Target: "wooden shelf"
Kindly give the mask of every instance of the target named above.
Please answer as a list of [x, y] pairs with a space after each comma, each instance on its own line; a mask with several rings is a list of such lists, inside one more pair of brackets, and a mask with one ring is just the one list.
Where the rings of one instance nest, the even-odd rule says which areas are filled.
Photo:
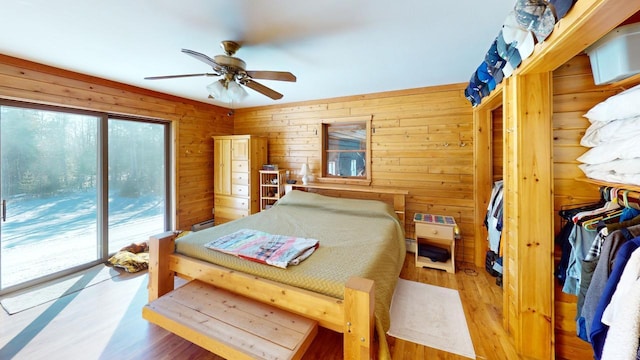
[[260, 190], [260, 212], [268, 209], [272, 206], [284, 195], [285, 191], [284, 185], [285, 181], [285, 170], [259, 170]]
[[629, 190], [640, 192], [640, 186], [627, 184], [609, 182], [598, 180], [587, 178], [576, 178], [575, 180], [577, 181], [584, 182], [599, 186], [607, 186], [612, 187]]

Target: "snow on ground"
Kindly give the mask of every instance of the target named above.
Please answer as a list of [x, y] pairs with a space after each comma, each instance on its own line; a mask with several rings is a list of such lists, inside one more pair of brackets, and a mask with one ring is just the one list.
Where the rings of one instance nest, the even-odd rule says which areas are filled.
[[[9, 199], [7, 203], [7, 221], [1, 224], [0, 277], [4, 288], [72, 267], [94, 261], [99, 258], [96, 230], [96, 203], [95, 191], [77, 194], [54, 197], [25, 199], [27, 198]], [[130, 243], [146, 241], [150, 235], [164, 231], [163, 202], [156, 197], [125, 198], [112, 195], [109, 200], [109, 253], [113, 253]]]

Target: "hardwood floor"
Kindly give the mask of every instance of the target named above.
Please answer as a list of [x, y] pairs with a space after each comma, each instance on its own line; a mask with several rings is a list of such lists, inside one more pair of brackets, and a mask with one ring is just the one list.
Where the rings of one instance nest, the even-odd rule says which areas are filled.
[[[0, 309], [0, 359], [222, 359], [142, 319], [141, 310], [147, 299], [147, 277], [145, 273], [123, 275], [87, 288], [82, 291], [10, 316]], [[502, 291], [495, 283], [495, 278], [490, 276], [482, 269], [473, 270], [465, 265], [459, 266], [455, 275], [439, 270], [416, 268], [412, 256], [407, 256], [401, 275], [402, 278], [459, 290], [477, 359], [518, 359], [514, 349], [501, 325]], [[390, 337], [389, 342], [393, 359], [466, 359], [459, 356]], [[342, 359], [342, 338], [340, 334], [321, 328], [311, 347], [306, 354], [304, 359]]]

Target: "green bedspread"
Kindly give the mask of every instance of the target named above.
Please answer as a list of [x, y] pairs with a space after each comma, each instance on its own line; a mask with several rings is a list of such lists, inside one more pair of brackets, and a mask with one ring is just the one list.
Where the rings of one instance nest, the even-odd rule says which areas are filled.
[[[176, 240], [176, 252], [254, 275], [338, 298], [343, 298], [345, 282], [353, 275], [375, 280], [375, 312], [378, 335], [383, 337], [381, 347], [386, 347], [384, 336], [389, 327], [389, 310], [394, 290], [406, 253], [403, 229], [391, 206], [379, 201], [336, 198], [294, 190], [283, 197], [271, 209], [237, 220], [184, 236]], [[247, 260], [205, 248], [205, 243], [240, 229], [253, 229], [275, 234], [313, 238], [319, 240], [319, 247], [309, 258], [297, 265], [283, 269]]]

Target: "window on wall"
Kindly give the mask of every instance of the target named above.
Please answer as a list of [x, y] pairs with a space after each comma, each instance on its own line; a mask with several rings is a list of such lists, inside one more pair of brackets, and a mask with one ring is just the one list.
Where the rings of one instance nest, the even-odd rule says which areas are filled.
[[336, 182], [362, 182], [369, 183], [371, 178], [370, 174], [371, 152], [370, 146], [371, 138], [371, 117], [358, 117], [356, 118], [348, 118], [332, 119], [323, 121], [321, 127], [322, 151], [322, 180]]

